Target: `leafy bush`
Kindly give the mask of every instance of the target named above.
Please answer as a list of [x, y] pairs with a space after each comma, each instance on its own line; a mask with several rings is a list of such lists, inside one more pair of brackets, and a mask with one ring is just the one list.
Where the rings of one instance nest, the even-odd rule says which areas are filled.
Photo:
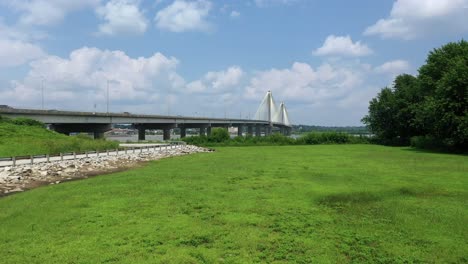
[[442, 150], [446, 149], [446, 145], [442, 142], [430, 136], [414, 136], [416, 137], [412, 137], [410, 143], [411, 147], [420, 148], [420, 149], [437, 150]]
[[209, 137], [203, 136], [195, 136], [181, 139], [189, 144], [204, 146], [237, 146], [270, 145], [304, 145], [327, 144], [356, 144], [369, 143], [368, 138], [362, 137], [357, 137], [346, 133], [334, 132], [319, 132], [309, 133], [297, 139], [277, 133], [263, 137], [255, 137], [250, 135], [244, 136], [238, 136], [232, 139], [228, 137], [229, 135], [225, 129], [224, 129], [223, 141], [219, 135], [213, 135]]
[[230, 135], [227, 129], [221, 128], [213, 128], [211, 134], [208, 138], [209, 141], [212, 142], [222, 142], [227, 141], [230, 139]]

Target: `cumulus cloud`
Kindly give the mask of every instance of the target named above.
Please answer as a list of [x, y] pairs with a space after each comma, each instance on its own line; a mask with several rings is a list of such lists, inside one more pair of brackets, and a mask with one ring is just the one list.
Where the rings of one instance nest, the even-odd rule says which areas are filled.
[[293, 123], [308, 123], [324, 125], [358, 125], [361, 118], [365, 115], [369, 101], [384, 84], [376, 83], [371, 66], [355, 62], [348, 64], [340, 60], [334, 63], [326, 62], [315, 68], [308, 63], [294, 62], [290, 68], [280, 69], [272, 69], [255, 73], [244, 91], [244, 100], [258, 102], [258, 98], [262, 98], [268, 90], [271, 90], [276, 100], [285, 102]]
[[390, 74], [391, 76], [395, 76], [409, 71], [410, 69], [410, 65], [408, 61], [402, 60], [392, 60], [394, 61], [389, 61], [384, 63], [381, 65], [376, 67], [375, 70], [378, 73], [386, 74]]
[[19, 20], [20, 24], [29, 25], [52, 25], [61, 22], [68, 13], [90, 7], [95, 7], [99, 4], [100, 0], [82, 0], [78, 1], [62, 0], [16, 0], [14, 1], [0, 0], [0, 3], [7, 6], [20, 13], [20, 17]]
[[31, 42], [30, 41], [28, 36], [23, 32], [17, 30], [4, 24], [0, 20], [0, 67], [7, 67], [18, 66], [28, 62], [34, 59], [42, 57], [46, 54], [40, 46]]
[[45, 80], [48, 105], [57, 105], [61, 108], [85, 109], [83, 104], [91, 105], [93, 101], [101, 105], [105, 100], [107, 83], [109, 80], [110, 92], [110, 97], [114, 104], [124, 104], [128, 106], [136, 104], [150, 104], [160, 100], [162, 94], [171, 88], [176, 88], [184, 86], [185, 82], [175, 71], [179, 61], [172, 57], [168, 57], [160, 53], [156, 53], [149, 57], [132, 58], [121, 51], [113, 51], [84, 47], [71, 52], [69, 58], [63, 58], [55, 56], [50, 56], [31, 62], [31, 68], [24, 80], [11, 82], [14, 88], [0, 92], [0, 98], [11, 98], [10, 103], [18, 105], [34, 105], [38, 102], [41, 80]]
[[427, 0], [423, 1], [415, 0], [397, 0], [393, 5], [392, 9], [388, 18], [378, 20], [375, 24], [368, 27], [363, 34], [368, 35], [378, 35], [384, 38], [392, 38], [411, 39], [433, 35], [452, 33], [458, 34], [468, 32], [468, 0]]
[[187, 91], [191, 93], [217, 93], [228, 92], [232, 89], [236, 88], [239, 84], [244, 74], [243, 70], [237, 66], [230, 66], [227, 70], [214, 72], [213, 71], [206, 73], [202, 79], [191, 82], [187, 84]]
[[298, 0], [254, 0], [255, 5], [259, 7], [266, 7], [271, 5], [278, 4], [288, 5], [300, 1]]
[[353, 89], [363, 82], [363, 72], [364, 68], [360, 65], [360, 70], [350, 68], [335, 66], [328, 63], [325, 63], [315, 69], [310, 64], [299, 62], [295, 62], [289, 69], [273, 69], [266, 71], [258, 72], [251, 80], [245, 91], [245, 97], [253, 99], [261, 97], [267, 90], [271, 90], [278, 97], [298, 102], [315, 103], [319, 103], [341, 97], [346, 95]]
[[240, 16], [240, 12], [233, 10], [232, 12], [231, 10], [230, 17], [232, 18], [236, 18]]
[[329, 35], [326, 39], [322, 46], [314, 51], [313, 50], [313, 54], [319, 56], [332, 56], [336, 55], [341, 56], [351, 56], [353, 57], [364, 56], [374, 53], [367, 45], [363, 44], [359, 41], [354, 43], [349, 35], [347, 36], [341, 36]]
[[175, 0], [172, 4], [157, 12], [155, 19], [157, 27], [161, 29], [173, 32], [196, 31], [207, 31], [213, 26], [206, 20], [212, 7], [211, 2], [206, 0], [189, 1], [181, 0]]
[[147, 28], [147, 20], [139, 8], [139, 1], [133, 0], [111, 0], [96, 10], [97, 15], [102, 19], [106, 20], [106, 22], [99, 25], [99, 32], [106, 35], [127, 34], [141, 34], [145, 32]]

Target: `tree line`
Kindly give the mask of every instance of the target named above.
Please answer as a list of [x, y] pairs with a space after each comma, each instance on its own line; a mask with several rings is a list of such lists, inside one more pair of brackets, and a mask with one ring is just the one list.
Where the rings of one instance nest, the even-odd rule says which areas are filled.
[[380, 143], [391, 145], [411, 145], [423, 148], [432, 148], [464, 151], [468, 151], [468, 41], [462, 41], [449, 43], [430, 52], [424, 65], [419, 68], [417, 76], [403, 74], [396, 77], [392, 87], [385, 87], [370, 102], [368, 114], [362, 120]]

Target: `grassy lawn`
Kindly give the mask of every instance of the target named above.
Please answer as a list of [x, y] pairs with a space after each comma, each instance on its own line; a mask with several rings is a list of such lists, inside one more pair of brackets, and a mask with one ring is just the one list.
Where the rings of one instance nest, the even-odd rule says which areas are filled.
[[74, 136], [70, 137], [38, 126], [19, 125], [3, 121], [0, 118], [0, 157], [5, 157], [40, 154], [57, 154], [61, 152], [75, 152], [90, 150], [104, 150], [118, 147], [118, 143], [110, 141], [100, 140], [94, 140], [90, 138], [81, 136]]
[[172, 158], [153, 162], [148, 166], [134, 170], [41, 188], [0, 199], [0, 262], [5, 263], [284, 263], [288, 262], [305, 263], [468, 263], [468, 156], [462, 156], [419, 152], [406, 148], [394, 148], [371, 145], [318, 145], [307, 146], [218, 148], [217, 152]]

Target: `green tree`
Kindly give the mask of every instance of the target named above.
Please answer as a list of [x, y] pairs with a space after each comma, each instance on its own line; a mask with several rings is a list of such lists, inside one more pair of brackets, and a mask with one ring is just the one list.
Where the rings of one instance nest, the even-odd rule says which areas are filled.
[[426, 96], [418, 109], [416, 122], [426, 131], [427, 135], [431, 136], [439, 140], [446, 145], [457, 148], [468, 149], [468, 42], [463, 40], [457, 43], [450, 43], [443, 46], [430, 52], [425, 65], [420, 68], [418, 78], [421, 84], [421, 92]]
[[417, 78], [407, 74], [396, 76], [392, 89], [387, 87], [381, 90], [377, 97], [370, 102], [369, 110], [369, 114], [361, 120], [368, 126], [368, 127], [378, 138], [383, 144], [409, 144], [411, 137], [417, 135], [420, 130], [414, 119], [417, 107], [417, 103], [421, 100], [421, 96], [419, 92], [419, 87]]
[[452, 148], [464, 150], [468, 149], [468, 42], [463, 40], [456, 43], [449, 43], [429, 53], [426, 63], [420, 69], [417, 77], [405, 74], [396, 77], [392, 88], [385, 88], [370, 102], [368, 115], [361, 119], [375, 135], [385, 143], [409, 143], [409, 139], [414, 136], [422, 136], [435, 141], [433, 145], [443, 145]]
[[209, 138], [210, 141], [213, 142], [222, 142], [226, 141], [230, 139], [230, 136], [228, 130], [224, 128], [213, 128], [211, 132], [211, 136]]

